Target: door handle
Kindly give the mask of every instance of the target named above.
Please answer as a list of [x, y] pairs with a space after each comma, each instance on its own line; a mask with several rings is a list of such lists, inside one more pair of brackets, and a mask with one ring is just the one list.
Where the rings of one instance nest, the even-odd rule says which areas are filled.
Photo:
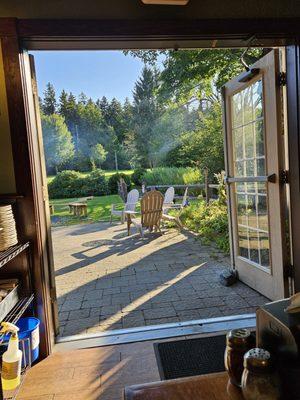
[[224, 179], [226, 184], [239, 183], [268, 182], [275, 183], [276, 181], [276, 175], [275, 173], [267, 176], [239, 177], [234, 177], [226, 176]]

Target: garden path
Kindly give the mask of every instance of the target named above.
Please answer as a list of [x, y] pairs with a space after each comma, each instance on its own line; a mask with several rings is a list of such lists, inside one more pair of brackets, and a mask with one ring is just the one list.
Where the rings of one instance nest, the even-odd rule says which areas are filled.
[[143, 240], [135, 232], [128, 238], [126, 231], [126, 225], [101, 223], [55, 228], [52, 229], [55, 261], [56, 282], [59, 308], [60, 334], [62, 336], [149, 325], [160, 324], [229, 315], [255, 312], [256, 307], [266, 302], [266, 298], [240, 282], [230, 287], [224, 287], [219, 282], [219, 273], [229, 265], [229, 259], [212, 246], [203, 246], [192, 233], [185, 231], [179, 232], [174, 229], [165, 230], [163, 235], [148, 233]]

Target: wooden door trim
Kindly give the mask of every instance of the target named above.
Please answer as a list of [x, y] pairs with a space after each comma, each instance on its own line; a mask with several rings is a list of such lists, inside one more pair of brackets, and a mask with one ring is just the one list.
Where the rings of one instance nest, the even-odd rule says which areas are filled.
[[14, 34], [1, 38], [9, 117], [15, 174], [17, 193], [25, 196], [19, 203], [17, 219], [20, 240], [30, 240], [33, 250], [33, 269], [32, 274], [35, 297], [35, 306], [37, 315], [41, 322], [40, 328], [41, 332], [40, 351], [41, 357], [45, 357], [50, 354], [53, 340], [52, 338], [52, 319], [48, 312], [49, 300], [49, 288], [45, 273], [47, 267], [43, 261], [44, 251], [41, 235], [41, 222], [39, 216], [40, 212], [37, 191], [33, 161], [32, 143], [30, 138], [31, 130], [29, 124], [25, 101], [27, 96], [23, 91], [24, 88], [22, 75], [24, 71], [21, 61], [19, 44], [16, 29]]

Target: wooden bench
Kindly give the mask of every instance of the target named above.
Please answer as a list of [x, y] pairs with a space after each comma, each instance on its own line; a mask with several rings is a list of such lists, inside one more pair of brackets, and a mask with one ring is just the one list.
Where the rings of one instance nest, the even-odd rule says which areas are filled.
[[87, 204], [83, 203], [75, 202], [74, 203], [70, 203], [68, 204], [69, 208], [69, 212], [72, 213], [73, 213], [74, 216], [87, 216]]

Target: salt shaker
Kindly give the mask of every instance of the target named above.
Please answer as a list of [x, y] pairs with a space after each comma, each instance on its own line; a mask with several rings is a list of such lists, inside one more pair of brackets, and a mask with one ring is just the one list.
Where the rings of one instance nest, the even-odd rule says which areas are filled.
[[241, 383], [241, 379], [243, 371], [243, 366], [244, 354], [253, 347], [253, 341], [251, 333], [248, 329], [234, 329], [227, 333], [226, 340], [226, 348], [224, 357], [225, 367], [228, 373], [230, 381], [233, 385], [240, 387]]
[[253, 348], [246, 353], [244, 357], [244, 369], [242, 377], [242, 391], [245, 400], [280, 400], [279, 378], [273, 367], [270, 353], [266, 350], [259, 348]]

